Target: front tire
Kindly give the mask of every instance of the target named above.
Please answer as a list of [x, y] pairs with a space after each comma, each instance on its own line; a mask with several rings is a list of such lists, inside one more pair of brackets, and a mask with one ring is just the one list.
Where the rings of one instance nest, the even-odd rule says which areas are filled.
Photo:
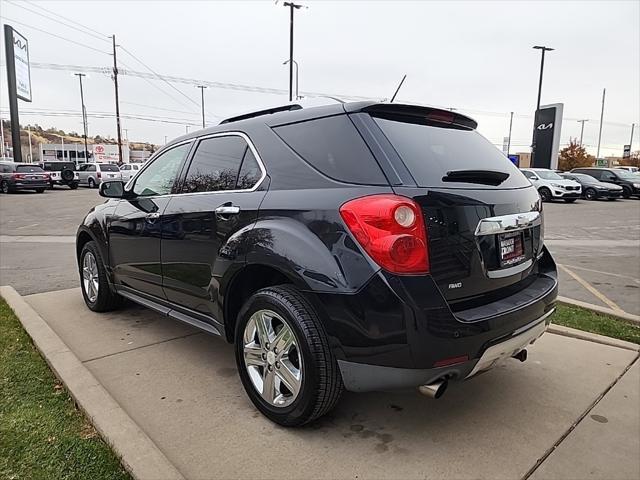
[[565, 199], [563, 200], [567, 203], [573, 203], [578, 199], [574, 198], [570, 198], [572, 199]]
[[542, 201], [543, 202], [547, 202], [551, 201], [552, 197], [551, 191], [547, 188], [543, 187], [539, 189], [539, 194]]
[[593, 189], [592, 188], [588, 188], [585, 192], [585, 198], [588, 200], [595, 200], [597, 197], [597, 192]]
[[631, 197], [632, 192], [630, 188], [625, 186], [623, 186], [623, 190], [622, 195], [624, 199], [627, 199]]
[[36, 192], [40, 194], [45, 192], [45, 188], [40, 188], [36, 189]]
[[5, 180], [0, 182], [0, 192], [6, 194], [10, 193], [11, 190], [7, 181]]
[[94, 241], [89, 241], [84, 245], [80, 255], [79, 267], [82, 293], [85, 303], [90, 310], [97, 312], [104, 312], [113, 310], [119, 307], [122, 302], [122, 298], [111, 290], [108, 280], [105, 267], [97, 245]]
[[323, 416], [335, 406], [343, 390], [343, 386], [337, 362], [328, 344], [328, 340], [318, 313], [308, 300], [295, 288], [288, 284], [260, 290], [250, 297], [239, 313], [235, 335], [236, 361], [240, 377], [247, 394], [258, 410], [275, 423], [288, 427], [302, 425]]

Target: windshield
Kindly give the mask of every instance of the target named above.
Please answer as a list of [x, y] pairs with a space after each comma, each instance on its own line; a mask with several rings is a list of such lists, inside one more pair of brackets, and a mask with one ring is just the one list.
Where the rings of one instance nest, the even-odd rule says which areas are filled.
[[40, 166], [32, 165], [20, 165], [16, 167], [16, 171], [21, 172], [32, 172], [30, 173], [37, 172], [43, 172], [43, 170]]
[[620, 170], [616, 169], [614, 171], [617, 176], [625, 180], [636, 181], [638, 181], [638, 175], [635, 174], [625, 170]]
[[100, 167], [101, 171], [114, 172], [119, 172], [119, 169], [117, 165], [113, 164], [100, 164]]
[[547, 180], [562, 180], [563, 178], [555, 172], [554, 172], [550, 170], [535, 170], [534, 173], [535, 173], [541, 178]]
[[[445, 126], [439, 126], [423, 123], [419, 119], [373, 116], [374, 120], [381, 129], [406, 165], [418, 186], [425, 187], [440, 186], [450, 188], [464, 188], [464, 183], [473, 184], [475, 188], [494, 188], [497, 184], [502, 188], [522, 188], [530, 185], [524, 176], [513, 163], [487, 140], [474, 130]], [[489, 176], [502, 179], [490, 182]]]

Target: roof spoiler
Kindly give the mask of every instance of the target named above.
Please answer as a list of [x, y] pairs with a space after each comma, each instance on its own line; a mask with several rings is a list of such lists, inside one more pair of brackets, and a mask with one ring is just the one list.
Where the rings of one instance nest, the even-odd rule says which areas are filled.
[[263, 110], [248, 113], [225, 119], [220, 122], [220, 125], [243, 120], [260, 116], [273, 114], [281, 112], [298, 110], [302, 109], [302, 106], [298, 104], [287, 104], [287, 105], [275, 107]]
[[379, 103], [362, 108], [362, 111], [370, 113], [378, 113], [388, 115], [395, 115], [409, 117], [417, 117], [432, 122], [449, 124], [471, 129], [476, 129], [478, 125], [476, 121], [462, 114], [449, 110], [414, 105], [400, 104]]

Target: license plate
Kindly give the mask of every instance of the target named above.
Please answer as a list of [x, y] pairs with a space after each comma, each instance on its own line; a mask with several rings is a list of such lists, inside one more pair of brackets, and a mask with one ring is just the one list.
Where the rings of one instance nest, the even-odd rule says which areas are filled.
[[523, 236], [522, 232], [502, 234], [498, 236], [499, 257], [501, 266], [509, 266], [520, 262], [525, 258]]
[[113, 178], [116, 176], [112, 174], [109, 174], [108, 176], [109, 178]]

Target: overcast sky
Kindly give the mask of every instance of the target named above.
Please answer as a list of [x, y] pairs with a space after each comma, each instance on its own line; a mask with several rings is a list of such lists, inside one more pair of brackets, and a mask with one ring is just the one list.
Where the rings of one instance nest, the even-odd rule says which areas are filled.
[[[304, 2], [309, 8], [296, 11], [295, 58], [300, 64], [300, 91], [388, 99], [405, 72], [408, 77], [396, 101], [413, 102], [455, 108], [479, 121], [479, 131], [499, 146], [508, 132], [510, 111], [515, 112], [511, 151], [528, 151], [537, 91], [540, 54], [532, 45], [547, 45], [557, 49], [546, 56], [542, 103], [565, 103], [562, 142], [580, 135], [579, 119], [587, 119], [583, 141], [594, 154], [597, 142], [602, 89], [607, 88], [601, 155], [621, 155], [622, 145], [629, 142], [631, 123], [640, 121], [640, 1], [517, 2], [451, 1]], [[281, 2], [151, 1], [1, 1], [1, 17], [29, 39], [31, 63], [107, 67], [112, 63], [109, 34], [117, 34], [119, 68], [151, 73], [127, 52], [131, 52], [158, 74], [283, 90], [288, 89], [288, 68], [281, 63], [289, 57], [288, 11]], [[123, 74], [120, 79], [121, 114], [178, 122], [174, 124], [124, 118], [122, 123], [131, 140], [157, 143], [185, 133], [185, 123], [200, 124], [200, 91], [192, 84], [168, 83]], [[72, 71], [32, 68], [33, 103], [20, 102], [21, 122], [81, 131], [79, 87]], [[226, 116], [287, 102], [287, 94], [259, 93], [209, 87], [204, 93], [208, 124], [214, 124]], [[91, 114], [113, 114], [114, 110], [113, 84], [108, 74], [91, 72], [84, 83], [90, 133], [115, 136], [115, 118], [91, 118]], [[2, 118], [9, 118], [3, 55], [1, 99]], [[85, 35], [71, 21], [84, 25], [97, 36]], [[640, 128], [636, 128], [634, 150], [639, 149]], [[39, 31], [35, 28], [81, 44], [75, 44]], [[49, 115], [26, 114], [35, 111], [45, 112]]]

